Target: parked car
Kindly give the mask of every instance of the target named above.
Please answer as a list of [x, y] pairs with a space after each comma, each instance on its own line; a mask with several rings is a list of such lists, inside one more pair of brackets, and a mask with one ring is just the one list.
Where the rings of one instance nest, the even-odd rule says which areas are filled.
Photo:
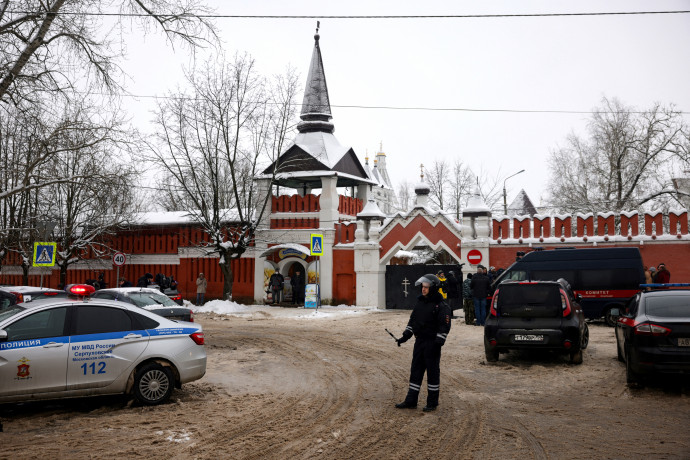
[[643, 384], [645, 377], [656, 374], [690, 374], [690, 290], [668, 290], [642, 291], [630, 300], [620, 312], [615, 330], [618, 359], [626, 364], [626, 377], [629, 384]]
[[620, 309], [633, 296], [639, 291], [639, 285], [645, 282], [644, 268], [639, 248], [631, 247], [617, 247], [615, 248], [602, 248], [538, 250], [524, 255], [501, 274], [493, 283], [494, 290], [502, 281], [511, 280], [521, 281], [538, 280], [556, 280], [563, 278], [569, 283], [575, 294], [581, 296], [580, 302], [585, 318], [592, 319], [603, 318], [609, 326], [616, 326], [616, 317], [610, 313], [615, 309]]
[[17, 304], [17, 298], [15, 295], [0, 288], [0, 311], [2, 311], [13, 305]]
[[194, 318], [193, 312], [188, 308], [182, 307], [169, 297], [159, 291], [158, 289], [134, 287], [128, 288], [120, 288], [104, 289], [96, 291], [92, 294], [92, 298], [103, 299], [116, 300], [129, 303], [153, 312], [169, 319], [193, 322]]
[[567, 281], [560, 279], [556, 281], [505, 281], [499, 285], [493, 296], [489, 314], [485, 324], [484, 335], [485, 353], [487, 361], [498, 361], [499, 353], [517, 349], [536, 349], [549, 350], [569, 355], [572, 363], [581, 364], [583, 359], [583, 351], [588, 346], [589, 332], [582, 310]]
[[[126, 303], [92, 298], [85, 301], [76, 296], [65, 298], [53, 297], [15, 305], [0, 313], [0, 403], [124, 393], [133, 395], [143, 404], [150, 405], [162, 403], [170, 397], [174, 387], [199, 379], [206, 373], [206, 360], [203, 331], [199, 324], [171, 321], [145, 310]], [[93, 287], [74, 286], [70, 294], [93, 292]]]
[[183, 300], [182, 296], [177, 289], [171, 289], [169, 288], [161, 289], [158, 284], [150, 284], [147, 288], [157, 290], [161, 292], [167, 296], [172, 300], [179, 305], [183, 305]]
[[44, 298], [64, 298], [68, 296], [67, 291], [49, 288], [44, 288], [32, 286], [5, 286], [0, 288], [0, 290], [13, 294], [16, 298], [16, 303], [27, 302]]

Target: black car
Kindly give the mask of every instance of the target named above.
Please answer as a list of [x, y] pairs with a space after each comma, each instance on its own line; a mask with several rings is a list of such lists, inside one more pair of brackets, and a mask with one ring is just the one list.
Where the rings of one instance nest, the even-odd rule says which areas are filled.
[[14, 295], [16, 299], [16, 303], [29, 302], [33, 300], [52, 298], [66, 298], [69, 294], [65, 291], [56, 289], [31, 286], [2, 286], [0, 290]]
[[4, 290], [0, 289], [0, 312], [4, 310], [17, 303], [17, 297], [13, 294]]
[[589, 332], [582, 310], [567, 281], [560, 279], [556, 281], [505, 281], [499, 285], [494, 294], [490, 308], [490, 312], [485, 324], [484, 335], [485, 353], [487, 361], [497, 361], [500, 352], [518, 349], [534, 349], [547, 350], [570, 355], [571, 363], [582, 364], [583, 355], [582, 351], [588, 346]]
[[643, 383], [644, 377], [654, 374], [690, 374], [690, 290], [668, 290], [642, 291], [632, 298], [620, 312], [615, 330], [618, 359], [626, 364], [627, 382], [632, 385]]
[[93, 298], [116, 300], [129, 303], [153, 312], [168, 319], [172, 319], [193, 322], [194, 318], [193, 312], [188, 308], [182, 307], [166, 295], [156, 289], [135, 287], [121, 288], [103, 289], [95, 292], [90, 296]]

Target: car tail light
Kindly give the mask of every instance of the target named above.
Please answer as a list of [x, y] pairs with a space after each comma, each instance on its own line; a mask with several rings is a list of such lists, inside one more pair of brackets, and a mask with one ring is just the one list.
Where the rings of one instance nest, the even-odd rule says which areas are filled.
[[637, 325], [633, 328], [634, 334], [639, 335], [664, 336], [671, 334], [671, 329], [665, 327], [650, 323], [642, 323]]
[[24, 295], [18, 292], [11, 291], [12, 294], [15, 295], [17, 304], [18, 303], [20, 303], [24, 302]]
[[564, 348], [569, 349], [572, 347], [572, 342], [569, 340], [565, 340], [563, 344]]
[[88, 296], [94, 293], [95, 289], [93, 286], [85, 284], [75, 284], [67, 286], [67, 292], [73, 295], [82, 296]]
[[181, 295], [177, 295], [173, 297], [170, 298], [175, 301], [183, 299]]
[[55, 292], [46, 292], [42, 294], [45, 296], [55, 296], [59, 293]]
[[489, 340], [489, 344], [492, 346], [496, 346], [497, 344], [497, 340], [494, 338]]
[[568, 297], [564, 291], [560, 289], [561, 299], [562, 305], [563, 317], [565, 317], [569, 316], [571, 312], [571, 308], [570, 303]]
[[190, 338], [198, 345], [204, 345], [205, 341], [204, 334], [203, 332], [196, 332], [192, 334], [191, 333]]
[[490, 308], [490, 315], [494, 317], [498, 316], [496, 308], [497, 303], [499, 294], [499, 290], [496, 290], [493, 296]]

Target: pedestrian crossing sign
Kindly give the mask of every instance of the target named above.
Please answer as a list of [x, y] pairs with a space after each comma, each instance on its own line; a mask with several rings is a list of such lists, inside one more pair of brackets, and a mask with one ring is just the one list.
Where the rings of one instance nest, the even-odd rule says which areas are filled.
[[56, 253], [56, 249], [57, 243], [53, 242], [34, 242], [33, 265], [35, 267], [51, 267], [55, 265]]
[[323, 234], [311, 234], [310, 254], [313, 256], [323, 256]]

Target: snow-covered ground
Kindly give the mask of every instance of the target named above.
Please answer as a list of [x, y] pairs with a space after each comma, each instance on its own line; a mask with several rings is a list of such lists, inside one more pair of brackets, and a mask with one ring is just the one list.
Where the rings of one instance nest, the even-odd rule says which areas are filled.
[[387, 311], [371, 306], [349, 306], [345, 305], [335, 306], [322, 306], [317, 309], [300, 307], [296, 308], [289, 308], [266, 305], [244, 305], [229, 301], [214, 300], [206, 303], [202, 306], [196, 306], [185, 300], [184, 305], [192, 310], [196, 313], [211, 313], [239, 317], [259, 317], [264, 318], [267, 316], [284, 318], [289, 319], [335, 319], [354, 315], [358, 316], [378, 312]]

